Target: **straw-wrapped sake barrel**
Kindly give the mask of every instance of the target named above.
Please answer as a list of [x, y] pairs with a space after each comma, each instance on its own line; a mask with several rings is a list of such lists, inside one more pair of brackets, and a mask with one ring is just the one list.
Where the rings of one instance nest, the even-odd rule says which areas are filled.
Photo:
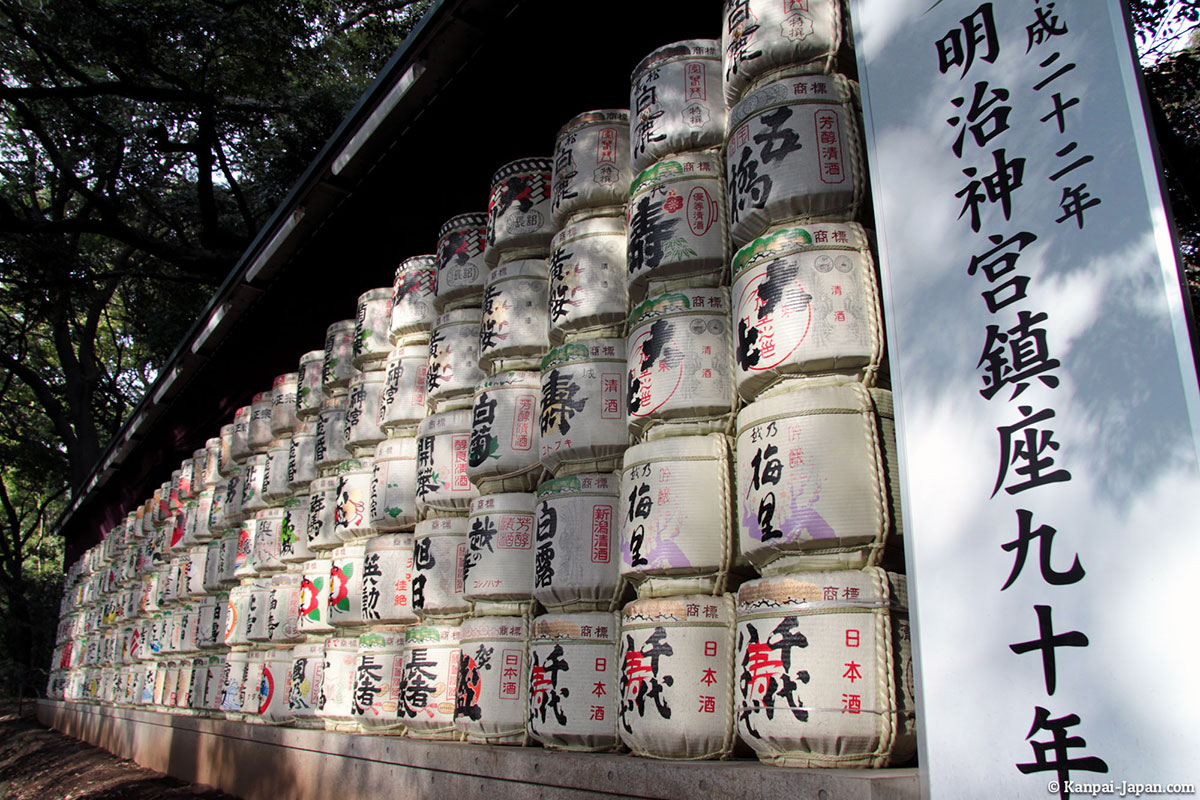
[[412, 435], [420, 422], [427, 415], [426, 398], [426, 389], [429, 349], [426, 343], [406, 346], [398, 345], [391, 353], [385, 363], [385, 378], [380, 397], [378, 418], [379, 426], [390, 435]]
[[722, 37], [725, 101], [732, 108], [745, 94], [751, 85], [772, 71], [781, 68], [795, 68], [811, 73], [828, 73], [853, 61], [852, 38], [849, 29], [850, 17], [846, 0], [805, 0], [801, 2], [780, 2], [776, 0], [726, 0], [723, 13]]
[[352, 362], [356, 368], [365, 369], [367, 363], [384, 360], [391, 348], [390, 334], [390, 307], [393, 287], [382, 287], [367, 291], [358, 297], [356, 308], [356, 324], [352, 349]]
[[667, 598], [639, 599], [627, 604], [621, 613], [619, 704], [620, 738], [635, 754], [659, 758], [690, 760], [727, 757], [734, 746], [732, 679], [734, 644], [734, 613], [732, 596], [686, 595]]
[[736, 400], [733, 381], [728, 291], [722, 288], [698, 288], [654, 296], [633, 309], [629, 318], [627, 342], [627, 420], [632, 435], [700, 433], [726, 430]]
[[327, 551], [340, 545], [343, 541], [336, 535], [334, 521], [337, 503], [339, 478], [335, 476], [317, 478], [310, 485], [309, 505], [305, 526], [307, 545], [311, 551]]
[[346, 388], [354, 370], [352, 361], [355, 320], [343, 320], [332, 324], [327, 328], [322, 365], [322, 386], [327, 397], [333, 389]]
[[730, 113], [726, 157], [730, 234], [736, 248], [761, 235], [769, 226], [783, 222], [819, 219], [830, 221], [854, 220], [860, 216], [867, 193], [857, 85], [841, 75], [803, 75], [775, 78], [750, 92]]
[[472, 501], [470, 511], [469, 547], [464, 564], [464, 598], [472, 602], [478, 614], [522, 614], [531, 608], [533, 584], [534, 495], [530, 493], [500, 493], [477, 498]]
[[251, 414], [248, 432], [248, 442], [251, 449], [254, 453], [265, 453], [269, 443], [274, 437], [271, 431], [272, 391], [264, 391], [254, 395], [251, 404]]
[[315, 466], [319, 470], [334, 466], [350, 457], [346, 441], [346, 430], [345, 423], [349, 399], [345, 394], [330, 397], [324, 401], [317, 419], [314, 452]]
[[338, 628], [351, 627], [360, 627], [364, 624], [363, 611], [362, 571], [366, 545], [364, 541], [345, 545], [330, 552], [331, 563], [329, 579], [328, 602], [329, 623]]
[[630, 117], [628, 109], [610, 109], [584, 112], [569, 120], [556, 134], [551, 197], [551, 212], [555, 226], [561, 228], [568, 217], [581, 210], [623, 205], [626, 199], [631, 178], [629, 165]]
[[372, 448], [387, 437], [379, 424], [380, 400], [385, 383], [386, 374], [383, 362], [372, 362], [365, 365], [365, 370], [352, 378], [349, 389], [345, 423], [345, 436], [347, 447], [353, 452], [358, 452], [364, 448]]
[[398, 438], [383, 441], [377, 446], [373, 460], [369, 515], [369, 522], [372, 529], [380, 533], [411, 529], [418, 519], [416, 504], [416, 459], [417, 443], [415, 438]]
[[301, 563], [315, 556], [314, 552], [308, 548], [307, 525], [310, 498], [308, 493], [286, 499], [282, 507], [284, 512], [280, 525], [280, 559], [286, 564]]
[[[251, 405], [246, 405], [236, 409], [233, 419], [233, 427], [230, 442], [230, 456], [232, 462], [241, 463], [252, 454], [249, 442], [249, 431], [251, 415]], [[164, 495], [161, 499], [161, 507], [162, 511], [166, 510], [167, 497]], [[222, 473], [228, 475], [226, 471], [222, 469]], [[155, 521], [161, 522], [163, 520], [159, 519]]]
[[404, 638], [402, 633], [379, 632], [373, 631], [359, 636], [351, 710], [354, 722], [366, 733], [401, 732], [402, 721], [398, 717], [403, 670]]
[[314, 558], [303, 565], [298, 615], [300, 631], [306, 634], [314, 634], [331, 633], [334, 629], [329, 620], [329, 588], [332, 560], [328, 558]]
[[540, 389], [540, 376], [538, 372], [522, 371], [507, 371], [490, 376], [479, 383], [474, 394], [472, 412], [472, 427], [468, 457], [468, 478], [484, 493], [500, 491], [527, 491], [536, 486], [542, 472], [538, 448], [539, 430], [537, 401]]
[[335, 492], [333, 520], [334, 535], [346, 543], [363, 540], [371, 536], [373, 532], [370, 526], [369, 508], [373, 470], [373, 466], [370, 459], [348, 459], [337, 467], [337, 485]]
[[805, 382], [804, 387], [754, 402], [738, 414], [737, 465], [738, 528], [741, 552], [765, 575], [804, 569], [848, 569], [880, 565], [889, 553], [898, 553], [901, 545], [897, 459], [891, 393], [882, 389], [870, 389], [850, 379], [833, 377]]
[[444, 410], [468, 406], [476, 384], [486, 376], [478, 364], [480, 341], [479, 335], [482, 312], [478, 307], [457, 309], [440, 315], [435, 323], [429, 345], [429, 358], [426, 379], [427, 402], [433, 410]]
[[293, 663], [292, 652], [290, 648], [270, 650], [264, 654], [262, 675], [261, 679], [259, 717], [262, 723], [274, 725], [282, 725], [290, 723], [293, 718], [289, 705], [289, 680]]
[[487, 236], [487, 213], [467, 213], [452, 217], [443, 224], [438, 235], [437, 262], [437, 290], [433, 300], [435, 313], [440, 314], [448, 310], [468, 306], [477, 305], [481, 297], [487, 269], [484, 259]]
[[489, 272], [483, 296], [480, 336], [479, 367], [489, 375], [502, 370], [536, 368], [541, 358], [549, 348], [548, 264], [541, 254], [534, 257], [527, 255], [528, 251], [503, 254], [499, 264]]
[[549, 352], [541, 362], [540, 457], [543, 465], [557, 477], [578, 473], [610, 471], [618, 468], [628, 443], [623, 408], [624, 397], [625, 343], [623, 339], [596, 339], [564, 345]]
[[720, 285], [730, 249], [726, 216], [726, 193], [722, 152], [717, 149], [672, 156], [645, 169], [633, 181], [626, 217], [628, 293], [632, 302], [639, 302], [648, 294], [704, 286]]
[[286, 472], [288, 489], [295, 494], [306, 493], [310, 483], [318, 477], [316, 462], [316, 435], [317, 421], [310, 419], [299, 426], [290, 440]]
[[471, 609], [471, 603], [463, 597], [464, 587], [463, 580], [464, 566], [469, 545], [468, 541], [469, 519], [465, 517], [443, 517], [424, 520], [418, 523], [414, 532], [412, 606], [415, 614], [422, 620], [457, 619], [467, 615]]
[[354, 690], [358, 649], [358, 636], [348, 637], [332, 637], [325, 640], [323, 672], [317, 716], [322, 719], [327, 730], [353, 731], [357, 730], [353, 712]]
[[550, 211], [553, 164], [550, 158], [521, 158], [502, 166], [493, 174], [488, 209], [486, 264], [492, 269], [497, 265], [502, 253], [517, 249], [545, 247], [554, 233], [554, 225]]
[[272, 578], [267, 628], [268, 640], [276, 646], [303, 641], [304, 635], [299, 628], [301, 584], [303, 579], [300, 564], [290, 565], [286, 573]]
[[721, 593], [733, 559], [731, 469], [727, 438], [719, 434], [658, 439], [628, 448], [621, 476], [621, 575], [637, 586], [640, 597], [647, 597], [698, 592]]
[[297, 417], [301, 420], [309, 420], [316, 416], [325, 397], [323, 385], [323, 370], [324, 350], [312, 350], [301, 356], [298, 367], [297, 396]]
[[385, 627], [398, 628], [418, 622], [412, 606], [413, 546], [411, 533], [392, 533], [374, 537], [366, 541], [362, 569], [361, 602], [364, 622], [373, 630], [380, 630]]
[[273, 437], [278, 437], [291, 433], [298, 423], [297, 412], [297, 399], [299, 384], [299, 376], [297, 372], [283, 374], [276, 377], [273, 383], [271, 395], [270, 429]]
[[582, 210], [567, 221], [552, 240], [549, 267], [549, 296], [550, 342], [555, 344], [574, 339], [621, 335], [627, 308], [626, 276], [627, 272], [626, 232], [623, 206]]
[[737, 733], [765, 762], [795, 767], [879, 767], [906, 762], [916, 750], [915, 706], [905, 576], [872, 567], [860, 570], [791, 573], [744, 583], [737, 595]]
[[722, 91], [722, 65], [720, 41], [708, 39], [677, 42], [658, 48], [645, 57], [633, 71], [631, 83], [631, 165], [635, 173], [670, 155], [720, 145], [724, 139], [727, 113]]
[[530, 620], [525, 617], [478, 617], [465, 620], [461, 625], [460, 654], [454, 717], [454, 724], [471, 742], [524, 745], [530, 741], [526, 728], [528, 686], [528, 653]]
[[428, 338], [435, 316], [434, 303], [437, 281], [437, 257], [433, 255], [421, 255], [404, 259], [396, 269], [392, 291], [389, 322], [389, 337], [393, 345], [421, 342]]
[[618, 475], [611, 473], [587, 473], [546, 481], [536, 492], [536, 536], [534, 558], [534, 598], [543, 606], [553, 612], [614, 609], [622, 589], [615, 549], [620, 506]]
[[585, 751], [615, 750], [620, 744], [617, 729], [618, 674], [617, 643], [620, 630], [619, 615], [609, 612], [586, 612], [582, 613], [544, 615], [534, 619], [530, 647], [530, 672], [528, 729], [531, 736], [550, 749]]
[[283, 508], [269, 508], [256, 513], [254, 523], [255, 527], [252, 559], [259, 574], [283, 571], [287, 565], [282, 561], [282, 527], [286, 512]]
[[422, 420], [418, 428], [417, 445], [417, 506], [423, 518], [440, 515], [463, 515], [469, 510], [470, 501], [479, 495], [478, 490], [468, 477], [468, 457], [471, 426], [471, 411], [466, 408], [434, 414]]
[[273, 507], [278, 506], [287, 498], [291, 496], [293, 490], [289, 488], [288, 471], [292, 437], [289, 432], [285, 437], [271, 441], [266, 457], [263, 487], [263, 497], [268, 505]]
[[742, 397], [747, 403], [784, 380], [826, 373], [847, 373], [873, 386], [882, 367], [884, 340], [878, 282], [866, 231], [858, 223], [814, 223], [773, 227], [737, 252], [731, 267], [737, 386]]
[[324, 724], [316, 715], [320, 702], [324, 671], [324, 639], [319, 639], [297, 645], [291, 649], [292, 663], [287, 683], [288, 706], [292, 716], [292, 725], [302, 728], [320, 728]]
[[455, 698], [460, 655], [460, 625], [456, 624], [421, 625], [408, 628], [404, 634], [403, 672], [398, 717], [410, 737], [422, 739], [458, 739], [461, 735], [454, 724]]

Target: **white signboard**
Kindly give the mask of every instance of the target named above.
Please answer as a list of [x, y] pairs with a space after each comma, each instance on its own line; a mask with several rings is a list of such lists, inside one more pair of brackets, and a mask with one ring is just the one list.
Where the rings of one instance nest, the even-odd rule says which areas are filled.
[[1177, 272], [1119, 0], [854, 0], [853, 8], [870, 156], [903, 470], [903, 498], [920, 686], [923, 791], [931, 797], [1033, 797], [1134, 793], [1136, 786], [1200, 784], [1200, 651], [1195, 599], [1200, 557], [1200, 404]]

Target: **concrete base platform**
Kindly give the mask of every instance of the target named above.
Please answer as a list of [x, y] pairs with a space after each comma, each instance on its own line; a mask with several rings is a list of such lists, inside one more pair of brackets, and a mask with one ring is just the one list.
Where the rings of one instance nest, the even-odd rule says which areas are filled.
[[716, 798], [848, 800], [914, 800], [920, 796], [917, 769], [867, 770], [791, 770], [765, 766], [753, 761], [707, 762], [665, 762], [625, 755], [552, 752], [537, 748], [514, 748], [332, 733], [53, 701], [39, 701], [38, 718], [45, 725], [182, 780], [211, 785], [248, 800], [355, 800], [362, 798], [485, 800], [574, 800], [578, 798]]

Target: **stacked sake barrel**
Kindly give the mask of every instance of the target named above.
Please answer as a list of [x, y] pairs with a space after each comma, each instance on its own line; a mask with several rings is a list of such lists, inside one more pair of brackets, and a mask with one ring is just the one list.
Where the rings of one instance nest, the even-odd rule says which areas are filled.
[[725, 148], [730, 232], [734, 248], [730, 271], [736, 385], [742, 406], [735, 426], [738, 551], [763, 577], [742, 584], [736, 595], [736, 722], [739, 735], [764, 761], [797, 766], [882, 766], [907, 760], [916, 750], [905, 578], [884, 568], [900, 568], [897, 469], [891, 396], [887, 390], [877, 276], [863, 215], [868, 204], [857, 84], [837, 70], [852, 63], [846, 5], [838, 0], [789, 5], [760, 0], [725, 3], [723, 34], [724, 95], [729, 111]]

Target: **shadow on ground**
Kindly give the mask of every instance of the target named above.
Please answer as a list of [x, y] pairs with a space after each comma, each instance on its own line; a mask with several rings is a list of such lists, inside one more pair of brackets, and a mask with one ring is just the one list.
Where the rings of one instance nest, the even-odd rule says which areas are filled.
[[[190, 784], [141, 767], [131, 761], [120, 759], [110, 753], [41, 726], [36, 721], [22, 717], [16, 705], [0, 707], [0, 800], [238, 800], [210, 787]], [[23, 709], [26, 715], [33, 713], [33, 707], [31, 703]]]

